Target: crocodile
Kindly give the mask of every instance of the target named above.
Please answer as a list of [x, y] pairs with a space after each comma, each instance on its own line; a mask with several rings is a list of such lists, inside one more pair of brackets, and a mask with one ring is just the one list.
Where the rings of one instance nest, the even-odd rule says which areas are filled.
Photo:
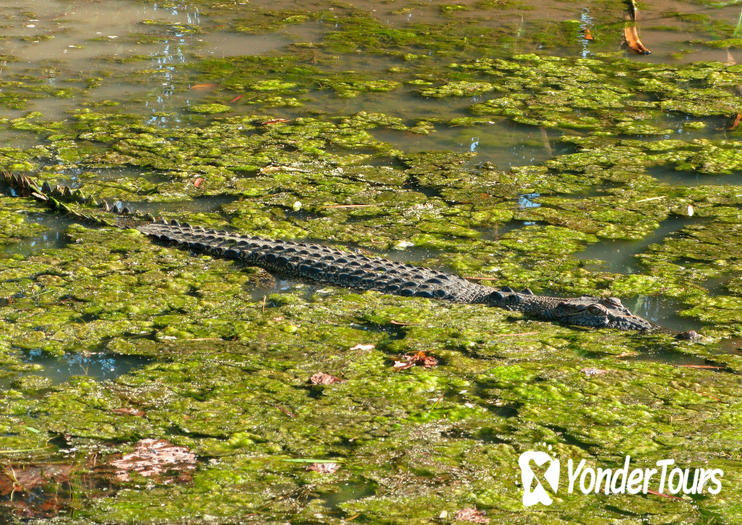
[[[617, 297], [585, 296], [569, 298], [534, 294], [530, 289], [516, 291], [509, 287], [494, 288], [475, 283], [461, 277], [436, 270], [345, 251], [314, 243], [274, 240], [160, 219], [86, 196], [66, 186], [40, 185], [30, 176], [5, 172], [0, 178], [16, 195], [32, 197], [52, 208], [67, 213], [80, 220], [108, 226], [134, 228], [152, 239], [193, 251], [236, 260], [248, 266], [257, 266], [274, 273], [300, 278], [308, 281], [366, 291], [371, 290], [389, 294], [437, 299], [461, 303], [476, 303], [520, 312], [533, 319], [585, 327], [643, 331], [655, 331], [659, 326], [630, 312]], [[91, 212], [100, 209], [124, 217], [125, 221], [119, 222]], [[693, 338], [694, 334], [686, 333], [677, 337]], [[79, 208], [69, 203], [86, 205]]]

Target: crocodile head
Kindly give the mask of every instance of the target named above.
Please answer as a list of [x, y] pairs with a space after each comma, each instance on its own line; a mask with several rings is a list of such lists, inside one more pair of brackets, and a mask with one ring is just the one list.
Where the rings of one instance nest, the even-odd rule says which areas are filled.
[[602, 328], [645, 331], [657, 328], [653, 323], [633, 314], [621, 303], [620, 299], [613, 297], [604, 298], [589, 296], [584, 296], [576, 298], [563, 298], [548, 296], [539, 296], [528, 290], [518, 292], [506, 287], [488, 294], [484, 302], [491, 305], [524, 312], [531, 317], [551, 321], [555, 321], [563, 324]]
[[613, 328], [625, 330], [631, 330], [646, 331], [657, 327], [651, 322], [633, 314], [621, 303], [620, 299], [613, 297], [601, 298], [589, 296], [584, 296], [579, 298], [569, 299], [563, 299], [554, 306], [552, 313], [554, 320], [566, 324], [600, 328]]

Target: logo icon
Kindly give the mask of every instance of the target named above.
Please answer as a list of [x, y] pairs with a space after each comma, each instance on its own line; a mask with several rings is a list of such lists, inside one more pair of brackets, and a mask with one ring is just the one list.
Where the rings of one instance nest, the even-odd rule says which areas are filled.
[[537, 504], [550, 505], [553, 501], [541, 482], [537, 478], [531, 467], [530, 463], [533, 462], [536, 466], [540, 467], [548, 463], [550, 463], [543, 475], [546, 482], [554, 494], [558, 488], [560, 472], [560, 462], [545, 452], [539, 451], [526, 451], [520, 455], [518, 462], [521, 472], [521, 478], [523, 489], [523, 506], [528, 507]]

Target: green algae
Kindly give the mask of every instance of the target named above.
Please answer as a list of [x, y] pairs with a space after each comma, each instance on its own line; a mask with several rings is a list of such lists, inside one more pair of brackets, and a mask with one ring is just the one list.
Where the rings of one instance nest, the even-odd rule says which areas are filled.
[[231, 111], [233, 109], [231, 107], [223, 104], [199, 104], [188, 107], [189, 111], [196, 113], [210, 114], [217, 113], [222, 113]]
[[420, 95], [428, 97], [441, 98], [449, 96], [472, 96], [490, 92], [496, 88], [489, 82], [479, 82], [459, 81], [457, 82], [452, 82], [436, 88], [424, 88], [420, 90]]

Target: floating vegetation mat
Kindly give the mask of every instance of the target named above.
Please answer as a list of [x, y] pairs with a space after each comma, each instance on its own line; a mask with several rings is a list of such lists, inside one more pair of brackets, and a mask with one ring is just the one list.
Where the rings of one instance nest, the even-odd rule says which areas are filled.
[[[669, 334], [584, 329], [534, 321], [507, 310], [314, 286], [228, 261], [157, 244], [135, 231], [79, 224], [0, 187], [0, 515], [12, 520], [53, 518], [71, 522], [441, 523], [576, 523], [733, 523], [742, 521], [741, 357], [742, 315], [742, 69], [737, 21], [739, 6], [699, 1], [645, 7], [634, 27], [652, 56], [623, 49], [625, 4], [543, 1], [543, 12], [516, 2], [351, 4], [329, 3], [104, 2], [100, 5], [54, 2], [6, 2], [0, 48], [0, 169], [31, 174], [43, 182], [67, 184], [91, 196], [195, 224], [275, 238], [300, 239], [439, 268], [488, 284], [565, 295], [615, 295], [636, 312], [674, 330], [696, 330], [704, 336], [697, 342], [676, 340]], [[620, 469], [627, 455], [641, 469], [671, 457], [679, 468], [722, 469], [720, 493], [673, 494], [652, 485], [646, 494], [567, 493], [565, 469], [551, 505], [524, 506], [519, 456], [530, 449], [597, 467]]]

